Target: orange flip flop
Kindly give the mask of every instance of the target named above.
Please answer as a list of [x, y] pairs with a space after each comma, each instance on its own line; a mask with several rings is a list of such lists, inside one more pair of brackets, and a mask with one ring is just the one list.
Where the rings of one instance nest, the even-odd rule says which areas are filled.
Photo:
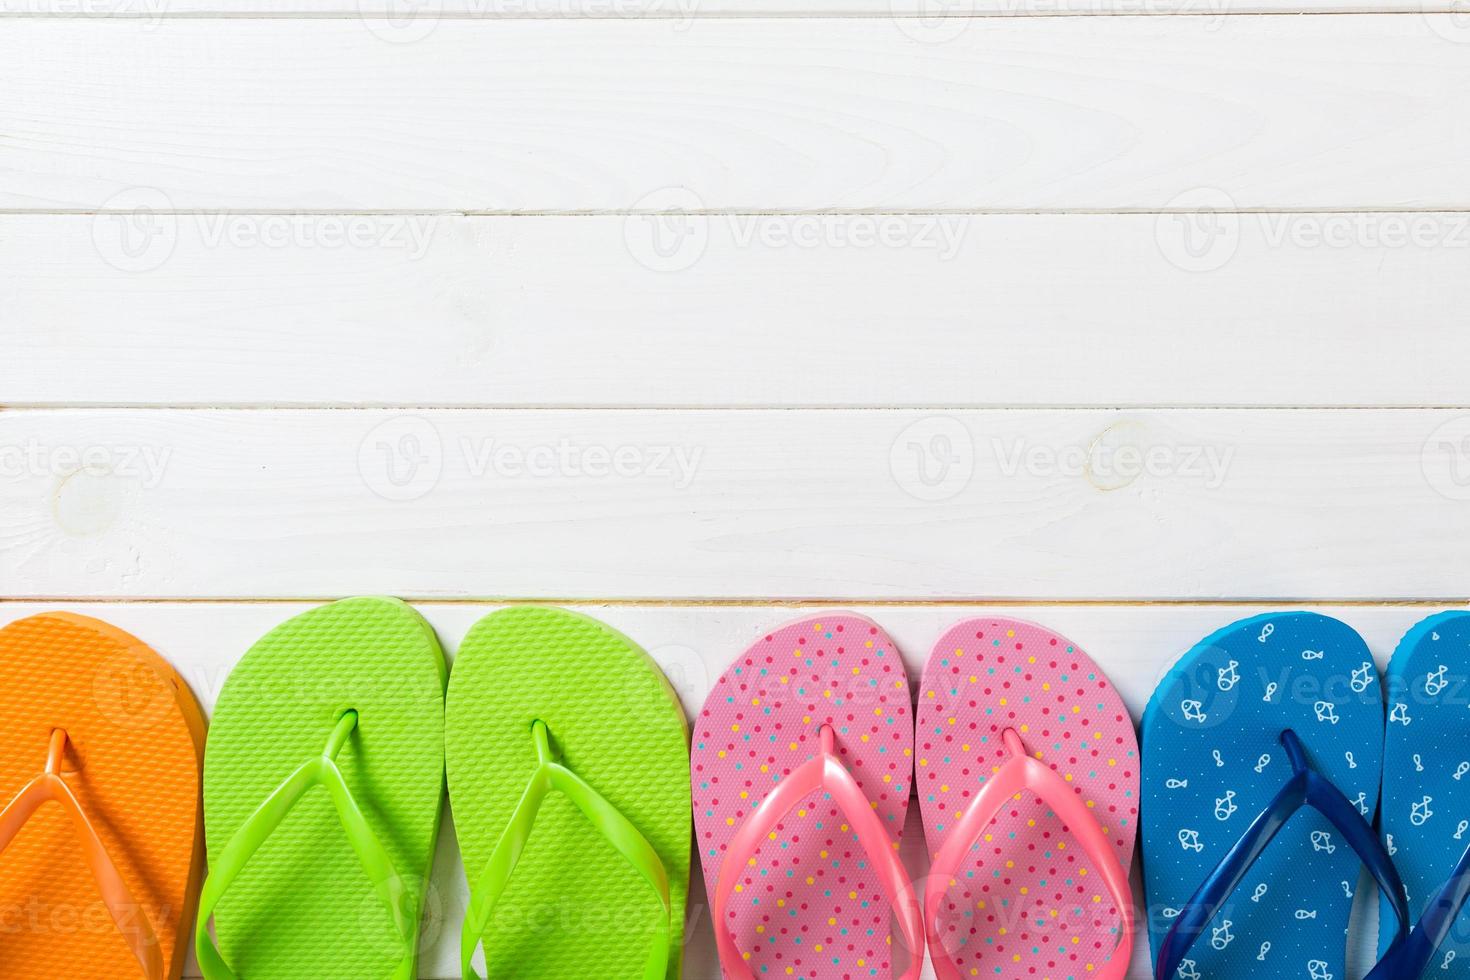
[[205, 735], [203, 714], [185, 682], [158, 654], [129, 634], [97, 620], [68, 613], [48, 613], [19, 620], [0, 630], [0, 801], [7, 801], [0, 815], [0, 976], [13, 980], [72, 978], [174, 980], [181, 975], [202, 872], [200, 771]]

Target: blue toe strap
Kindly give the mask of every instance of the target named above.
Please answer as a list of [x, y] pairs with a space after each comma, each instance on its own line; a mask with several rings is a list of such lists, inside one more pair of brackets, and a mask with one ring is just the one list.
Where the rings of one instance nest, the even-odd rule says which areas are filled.
[[[1359, 811], [1330, 781], [1311, 767], [1299, 738], [1290, 730], [1283, 731], [1280, 739], [1292, 766], [1292, 776], [1203, 882], [1174, 921], [1159, 949], [1155, 974], [1158, 980], [1173, 978], [1193, 944], [1205, 930], [1282, 827], [1304, 805], [1319, 811], [1341, 834], [1372, 875], [1393, 910], [1397, 921], [1395, 938], [1367, 980], [1412, 980], [1399, 970], [1408, 963], [1408, 912], [1404, 887], [1389, 855]], [[1469, 874], [1458, 892], [1461, 902], [1470, 882]], [[1445, 930], [1453, 921], [1453, 915], [1446, 914]]]
[[1365, 980], [1418, 980], [1423, 974], [1430, 960], [1447, 937], [1470, 893], [1470, 848], [1461, 857], [1450, 878], [1427, 906], [1406, 942], [1400, 944], [1397, 938]]

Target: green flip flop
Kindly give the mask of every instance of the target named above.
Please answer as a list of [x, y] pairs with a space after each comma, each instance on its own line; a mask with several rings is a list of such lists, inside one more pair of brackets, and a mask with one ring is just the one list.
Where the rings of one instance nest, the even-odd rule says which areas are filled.
[[610, 980], [678, 980], [692, 832], [686, 719], [677, 699], [655, 664], [632, 641], [593, 619], [556, 608], [520, 607], [494, 612], [470, 629], [457, 654], [447, 693], [445, 750], [451, 806], [472, 896], [461, 936], [462, 977], [473, 978], [475, 948], [483, 944], [489, 975], [537, 980], [600, 977]]
[[[353, 598], [320, 607], [290, 619], [257, 642], [237, 665], [222, 689], [209, 733], [204, 763], [204, 801], [210, 874], [202, 891], [195, 949], [206, 980], [329, 980], [412, 980], [416, 977], [420, 923], [442, 810], [444, 658], [430, 626], [405, 603], [385, 598]], [[207, 930], [212, 915], [218, 946]]]

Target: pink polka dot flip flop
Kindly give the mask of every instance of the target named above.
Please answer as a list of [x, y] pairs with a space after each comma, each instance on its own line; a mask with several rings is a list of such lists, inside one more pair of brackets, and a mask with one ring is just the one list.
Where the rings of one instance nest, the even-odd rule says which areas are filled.
[[903, 980], [916, 980], [922, 965], [923, 928], [916, 896], [896, 853], [911, 792], [913, 732], [909, 687], [901, 659], [890, 638], [873, 622], [851, 613], [804, 618], [763, 636], [730, 667], [713, 689], [697, 722], [692, 755], [692, 787], [696, 826], [724, 974], [731, 980], [751, 980], [756, 974], [794, 980], [846, 980], [894, 976], [890, 920], [897, 917], [909, 964]]
[[1133, 942], [1133, 909], [1128, 877], [1138, 817], [1139, 771], [1138, 745], [1131, 720], [1116, 691], [1095, 664], [1074, 644], [1039, 625], [1008, 619], [976, 618], [955, 625], [937, 642], [924, 671], [916, 716], [916, 785], [932, 864], [924, 895], [928, 946], [939, 980], [980, 977], [1008, 980], [1117, 980], [1127, 973]]

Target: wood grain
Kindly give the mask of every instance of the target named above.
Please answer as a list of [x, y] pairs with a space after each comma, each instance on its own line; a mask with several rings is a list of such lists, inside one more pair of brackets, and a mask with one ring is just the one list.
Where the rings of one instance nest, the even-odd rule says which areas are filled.
[[1470, 529], [1470, 415], [1454, 411], [1060, 410], [926, 411], [262, 411], [78, 410], [0, 412], [0, 575], [10, 596], [292, 597], [387, 591], [412, 596], [639, 598], [924, 598], [1237, 599], [1254, 597], [1412, 599], [1464, 596], [1463, 538]]
[[900, 29], [940, 42], [968, 28], [959, 21], [971, 17], [1182, 15], [1216, 19], [1239, 14], [1286, 13], [1456, 12], [1455, 0], [1119, 0], [0, 0], [0, 15], [139, 19], [154, 23], [172, 17], [210, 16], [229, 17], [358, 17], [390, 22], [373, 28], [387, 39], [402, 42], [429, 35], [446, 19], [515, 18], [665, 19], [684, 24], [703, 17], [891, 17], [911, 21]]
[[1470, 304], [1470, 214], [1293, 214], [1218, 215], [722, 215], [687, 219], [690, 234], [660, 254], [653, 237], [679, 229], [660, 216], [472, 217], [441, 215], [156, 215], [16, 215], [0, 216], [5, 328], [0, 334], [0, 396], [13, 404], [619, 406], [1454, 405], [1468, 401], [1458, 373], [1431, 367], [1470, 360], [1462, 313]]
[[28, 210], [131, 210], [139, 198], [174, 209], [543, 211], [714, 210], [1069, 210], [1186, 208], [1202, 188], [1240, 208], [1453, 209], [1470, 207], [1470, 110], [1460, 95], [1470, 84], [1463, 26], [1454, 15], [974, 18], [952, 39], [932, 44], [888, 18], [643, 20], [446, 20], [416, 43], [390, 44], [370, 28], [388, 23], [350, 19], [232, 21], [227, 31], [208, 19], [16, 19], [0, 35], [0, 208]]

